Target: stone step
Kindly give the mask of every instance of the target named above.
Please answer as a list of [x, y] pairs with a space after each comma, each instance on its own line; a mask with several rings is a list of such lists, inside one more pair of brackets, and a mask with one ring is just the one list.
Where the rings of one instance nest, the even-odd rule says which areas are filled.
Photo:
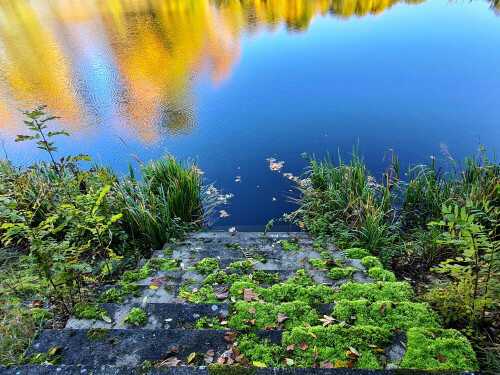
[[[97, 321], [86, 319], [77, 319], [71, 316], [66, 325], [66, 329], [80, 329], [103, 328], [123, 330], [126, 329], [152, 329], [156, 330], [182, 328], [193, 328], [197, 320], [202, 317], [217, 318], [226, 318], [229, 313], [229, 303], [206, 304], [184, 303], [146, 303], [145, 304], [131, 303], [118, 303], [114, 304], [104, 303], [100, 304], [108, 314], [111, 319], [111, 323], [99, 320]], [[124, 321], [132, 308], [140, 308], [147, 312], [148, 318], [147, 324], [142, 326], [135, 326]]]
[[158, 250], [153, 253], [152, 258], [181, 258], [184, 260], [193, 259], [200, 260], [204, 258], [235, 259], [245, 258], [244, 251], [248, 256], [263, 257], [269, 259], [284, 260], [292, 258], [299, 259], [316, 259], [321, 258], [322, 251], [327, 251], [332, 259], [343, 258], [343, 253], [338, 250], [323, 250], [319, 251], [310, 249], [304, 250], [289, 250], [287, 251], [274, 247], [253, 249], [255, 248], [241, 248], [231, 250], [224, 246], [217, 248], [201, 248], [196, 250], [192, 250], [184, 248], [173, 249], [171, 255], [167, 254], [163, 251]]
[[[81, 329], [70, 330], [66, 329], [63, 330], [43, 330], [34, 341], [26, 354], [28, 356], [34, 353], [44, 353], [57, 346], [62, 348], [62, 365], [76, 365], [99, 366], [104, 364], [118, 366], [137, 366], [146, 361], [154, 362], [164, 358], [175, 357], [186, 362], [188, 356], [193, 352], [199, 352], [204, 353], [211, 349], [215, 350], [215, 358], [219, 357], [227, 349], [229, 342], [224, 339], [225, 334], [230, 331], [210, 330], [190, 330], [174, 329], [170, 330], [136, 329], [123, 330], [117, 329], [109, 329], [105, 334], [104, 338], [97, 340], [91, 340], [86, 336], [87, 330]], [[281, 331], [256, 331], [255, 333], [262, 339], [268, 339], [273, 343], [281, 345]]]
[[[84, 365], [32, 366], [25, 365], [23, 366], [12, 366], [7, 369], [0, 367], [0, 375], [51, 375], [55, 374], [74, 375], [157, 375], [166, 373], [169, 375], [214, 375], [215, 373], [211, 368], [204, 366], [184, 366], [170, 367], [161, 369], [136, 366], [124, 366], [104, 365], [100, 366]], [[403, 373], [401, 369], [389, 370], [368, 370], [358, 369], [354, 370], [342, 369], [315, 368], [313, 373], [310, 368], [251, 368], [247, 369], [238, 367], [234, 371], [242, 375], [308, 375], [312, 374], [321, 375], [399, 375]], [[435, 371], [405, 370], [404, 374], [411, 375], [435, 374]], [[450, 372], [450, 374], [461, 375], [470, 375], [470, 372], [462, 371], [464, 372]], [[482, 375], [478, 372], [473, 372], [477, 375]], [[228, 373], [233, 369], [229, 368]]]

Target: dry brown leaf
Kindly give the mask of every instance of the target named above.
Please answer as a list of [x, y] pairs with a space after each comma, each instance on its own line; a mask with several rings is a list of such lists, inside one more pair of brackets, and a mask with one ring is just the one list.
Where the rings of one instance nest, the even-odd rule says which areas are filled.
[[352, 369], [354, 369], [354, 364], [353, 364], [350, 362], [347, 363], [347, 368]]
[[235, 339], [237, 335], [237, 332], [227, 332], [226, 334], [225, 332], [224, 339], [229, 342], [233, 342]]
[[440, 362], [444, 362], [448, 359], [446, 357], [442, 355], [438, 355], [437, 358]]
[[227, 287], [221, 286], [223, 287], [215, 287], [214, 290], [215, 298], [218, 300], [223, 300], [227, 298], [228, 298], [230, 289]]
[[308, 349], [309, 345], [305, 342], [300, 342], [299, 347], [300, 349], [304, 351]]
[[294, 351], [295, 349], [295, 345], [296, 344], [292, 343], [288, 345], [287, 346], [287, 351]]
[[346, 357], [352, 360], [358, 361], [356, 360], [358, 360], [358, 356], [350, 350], [346, 352]]
[[166, 283], [166, 279], [165, 277], [161, 277], [159, 278], [151, 279], [151, 284], [155, 286], [160, 286]]
[[328, 360], [324, 360], [319, 363], [320, 368], [334, 368], [333, 364]]
[[289, 317], [287, 315], [280, 313], [278, 315], [278, 323], [281, 323], [289, 319]]
[[385, 314], [383, 313], [385, 312], [387, 307], [386, 304], [387, 303], [382, 303], [380, 310], [381, 314]]
[[172, 303], [186, 303], [189, 301], [185, 298], [177, 298], [173, 300], [172, 299]]
[[256, 309], [253, 307], [252, 307], [247, 311], [251, 314], [255, 314], [256, 313]]
[[254, 301], [258, 301], [258, 298], [260, 294], [258, 293], [253, 292], [253, 288], [247, 288], [249, 289], [245, 289], [243, 293], [243, 299], [248, 302]]

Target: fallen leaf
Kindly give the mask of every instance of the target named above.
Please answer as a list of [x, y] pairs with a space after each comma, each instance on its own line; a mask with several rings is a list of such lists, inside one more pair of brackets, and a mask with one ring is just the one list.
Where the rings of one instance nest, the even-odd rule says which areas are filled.
[[313, 332], [309, 332], [309, 333], [313, 338], [317, 339], [316, 333], [315, 335]]
[[253, 288], [248, 288], [250, 289], [245, 289], [243, 295], [243, 299], [248, 302], [255, 301], [257, 301], [260, 294], [258, 293], [253, 292]]
[[225, 210], [221, 210], [219, 211], [220, 213], [220, 217], [222, 218], [230, 216]]
[[289, 358], [286, 358], [285, 360], [285, 364], [289, 366], [293, 366], [294, 364], [294, 363], [293, 359]]
[[166, 283], [166, 278], [164, 277], [159, 277], [161, 278], [157, 278], [151, 279], [151, 284], [155, 286], [160, 286]]
[[295, 345], [296, 344], [292, 343], [288, 345], [287, 346], [287, 351], [294, 351], [295, 349]]
[[280, 313], [278, 315], [278, 323], [281, 323], [289, 319], [289, 317], [284, 314]]
[[350, 362], [348, 362], [346, 367], [350, 369], [354, 369], [354, 364], [353, 364]]
[[251, 314], [255, 314], [256, 313], [256, 309], [253, 307], [252, 307], [247, 311]]
[[316, 361], [318, 357], [318, 351], [316, 345], [313, 349], [313, 361]]
[[232, 233], [236, 231], [236, 228], [234, 227], [232, 227], [227, 230], [231, 233]]
[[275, 171], [280, 172], [283, 167], [284, 163], [284, 161], [278, 161], [274, 158], [267, 158], [269, 159], [265, 159], [269, 162], [269, 167], [271, 171]]
[[320, 368], [334, 368], [333, 364], [328, 360], [324, 360], [319, 363]]
[[230, 289], [227, 287], [224, 286], [220, 287], [215, 287], [214, 290], [215, 298], [218, 300], [223, 300], [227, 298], [228, 298]]
[[108, 323], [112, 323], [112, 321], [110, 317], [106, 315], [102, 315], [102, 319], [106, 322]]
[[226, 332], [224, 336], [224, 340], [228, 341], [229, 342], [233, 342], [235, 339], [237, 335], [237, 332]]
[[154, 285], [150, 285], [149, 288], [155, 290], [159, 288], [158, 286]]
[[349, 347], [349, 350], [357, 356], [360, 357], [363, 355], [361, 354], [357, 351], [357, 350], [352, 347]]
[[208, 365], [212, 363], [214, 359], [215, 353], [213, 349], [211, 349], [207, 351], [204, 357], [204, 361], [206, 365]]
[[387, 307], [386, 304], [387, 303], [382, 303], [380, 310], [381, 314], [385, 314], [383, 313], [385, 312]]
[[300, 342], [299, 344], [299, 348], [304, 351], [308, 349], [309, 345], [305, 342]]
[[323, 315], [323, 318], [318, 319], [323, 323], [323, 327], [328, 327], [326, 326], [331, 325], [335, 323], [337, 321], [333, 317], [325, 315]]
[[173, 300], [172, 299], [172, 303], [186, 303], [189, 301], [185, 298], [180, 297], [182, 298], [177, 298]]
[[437, 358], [440, 362], [444, 362], [448, 359], [446, 357], [442, 355], [438, 355]]
[[189, 363], [195, 358], [196, 354], [196, 352], [192, 352], [188, 357], [187, 359], [187, 363]]
[[337, 361], [334, 366], [334, 368], [345, 368], [347, 367], [347, 363], [344, 361]]
[[350, 350], [346, 352], [346, 357], [352, 360], [356, 360], [356, 361], [358, 360], [358, 356]]
[[265, 363], [260, 362], [256, 361], [254, 361], [252, 362], [253, 366], [258, 367], [265, 368], [267, 367]]
[[55, 347], [51, 349], [47, 352], [48, 356], [51, 357], [55, 356], [55, 355], [60, 353], [62, 350], [62, 348], [58, 346], [59, 347]]
[[167, 318], [166, 317], [165, 322], [170, 322], [174, 319], [170, 318]]

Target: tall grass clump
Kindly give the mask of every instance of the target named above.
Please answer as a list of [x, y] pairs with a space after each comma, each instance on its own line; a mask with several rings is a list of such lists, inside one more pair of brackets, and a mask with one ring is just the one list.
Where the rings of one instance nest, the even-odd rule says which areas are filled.
[[309, 164], [306, 171], [307, 183], [299, 185], [302, 195], [298, 213], [305, 226], [315, 235], [320, 236], [330, 235], [369, 249], [376, 253], [391, 241], [397, 216], [392, 202], [393, 198], [392, 187], [376, 183], [375, 179], [370, 175], [363, 158], [358, 156], [357, 150], [353, 149], [353, 154], [351, 160], [345, 164], [339, 154], [337, 166], [331, 158], [321, 161], [313, 157], [305, 157]]
[[129, 175], [124, 177], [122, 181], [116, 185], [123, 208], [124, 222], [129, 233], [135, 237], [144, 239], [153, 246], [162, 247], [169, 239], [182, 236], [186, 231], [197, 229], [211, 213], [217, 202], [213, 195], [207, 193], [209, 187], [204, 187], [196, 163], [187, 162], [183, 163], [169, 154], [154, 162], [145, 163], [139, 170], [140, 178], [136, 178], [132, 167]]

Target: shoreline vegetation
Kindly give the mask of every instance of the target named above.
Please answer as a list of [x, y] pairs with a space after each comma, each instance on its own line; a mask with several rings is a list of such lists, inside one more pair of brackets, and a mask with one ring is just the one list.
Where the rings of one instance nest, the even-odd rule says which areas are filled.
[[462, 163], [456, 161], [444, 150], [452, 167], [447, 173], [438, 167], [434, 157], [429, 164], [410, 166], [403, 177], [397, 155], [391, 150], [390, 165], [379, 181], [371, 175], [358, 149], [354, 148], [350, 160], [328, 158], [323, 161], [303, 154], [309, 165], [302, 179], [295, 179], [301, 197], [296, 200], [300, 209], [284, 218], [306, 229], [317, 238], [332, 242], [342, 249], [355, 248], [365, 249], [378, 258], [386, 268], [392, 269], [398, 279], [411, 282], [421, 300], [429, 303], [442, 317], [446, 328], [455, 328], [466, 336], [474, 347], [482, 370], [496, 373], [500, 372], [500, 166], [494, 157], [491, 161], [481, 145], [479, 155], [468, 158]]
[[[46, 114], [42, 106], [26, 114], [29, 134], [19, 136], [16, 141], [31, 142], [46, 152], [51, 161], [16, 167], [7, 160], [0, 160], [0, 237], [3, 245], [0, 254], [0, 366], [22, 362], [24, 352], [39, 329], [61, 328], [71, 314], [93, 314], [94, 318], [105, 320], [110, 317], [86, 307], [105, 285], [120, 279], [129, 287], [149, 269], [135, 271], [141, 258], [148, 257], [153, 249], [161, 249], [166, 242], [180, 242], [187, 232], [200, 230], [214, 213], [217, 206], [226, 202], [227, 197], [203, 180], [195, 162], [182, 162], [169, 154], [155, 162], [141, 163], [138, 173], [131, 166], [129, 174], [118, 178], [109, 167], [92, 164], [89, 155], [56, 158], [55, 137], [68, 136], [66, 132], [50, 132], [48, 126], [55, 117]], [[499, 372], [500, 264], [500, 166], [497, 161], [488, 159], [484, 150], [460, 164], [450, 158], [453, 168], [444, 173], [433, 159], [429, 164], [409, 167], [404, 176], [397, 156], [392, 151], [389, 167], [379, 181], [372, 176], [357, 149], [353, 149], [351, 160], [318, 159], [304, 155], [309, 165], [301, 179], [295, 179], [301, 196], [297, 200], [298, 210], [284, 218], [305, 229], [319, 241], [330, 242], [363, 258], [372, 276], [379, 281], [407, 281], [411, 283], [419, 299], [430, 304], [447, 328], [456, 328], [473, 345], [481, 370]], [[200, 271], [214, 275], [214, 265], [207, 261]], [[144, 319], [137, 310], [134, 318], [140, 323]], [[178, 265], [166, 264], [157, 266], [167, 269]], [[416, 332], [408, 339], [421, 340]]]

